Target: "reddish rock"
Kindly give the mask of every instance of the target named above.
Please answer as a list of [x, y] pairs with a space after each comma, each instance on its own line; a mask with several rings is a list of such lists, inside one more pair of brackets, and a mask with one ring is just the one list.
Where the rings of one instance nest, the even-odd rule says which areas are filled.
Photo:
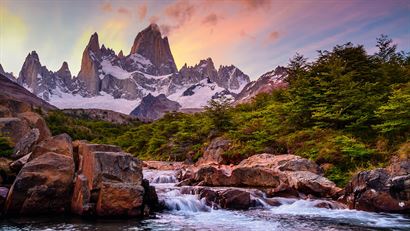
[[214, 164], [218, 165], [220, 164], [224, 164], [224, 161], [222, 155], [229, 149], [231, 145], [231, 141], [223, 137], [216, 137], [218, 138], [213, 139], [206, 149], [205, 150], [202, 157], [197, 161], [196, 166], [206, 165], [210, 165]]
[[235, 189], [229, 189], [227, 190], [222, 192], [219, 197], [219, 203], [222, 208], [229, 209], [240, 210], [249, 208], [251, 204], [250, 193], [248, 192]]
[[29, 160], [30, 161], [40, 156], [45, 153], [50, 152], [55, 152], [69, 157], [73, 157], [73, 152], [72, 141], [70, 136], [64, 133], [59, 135], [51, 137], [48, 138], [36, 145], [35, 145], [31, 154]]
[[127, 216], [134, 217], [143, 215], [143, 201], [144, 189], [142, 186], [135, 184], [129, 184], [109, 182], [103, 182], [100, 191], [96, 207], [96, 211], [97, 215], [102, 216]]
[[[144, 216], [145, 205], [150, 203], [144, 199], [148, 200], [153, 198], [152, 188], [147, 184], [145, 191], [142, 182], [142, 163], [127, 153], [122, 152], [119, 147], [108, 145], [96, 145], [83, 142], [76, 142], [75, 148], [81, 161], [79, 169], [79, 174], [76, 179], [71, 206], [73, 212], [80, 215], [115, 216]], [[147, 191], [146, 195], [143, 193]]]
[[94, 33], [91, 37], [88, 44], [83, 53], [82, 58], [81, 67], [80, 71], [78, 75], [78, 79], [82, 81], [87, 89], [91, 94], [91, 95], [95, 95], [99, 93], [100, 89], [100, 83], [101, 81], [99, 77], [98, 68], [99, 70], [98, 64], [96, 58], [100, 58], [101, 52], [97, 33]]
[[262, 188], [266, 191], [273, 195], [284, 195], [299, 196], [299, 193], [321, 197], [333, 197], [338, 196], [341, 191], [334, 183], [321, 176], [322, 172], [320, 168], [313, 162], [294, 155], [282, 155], [260, 154], [249, 157], [236, 166], [216, 165], [218, 166], [200, 166], [196, 169], [192, 168], [188, 170], [193, 172], [192, 177], [184, 177], [182, 172], [178, 178], [186, 178], [179, 185], [223, 186], [250, 187]]
[[90, 216], [95, 214], [94, 208], [94, 204], [90, 201], [91, 195], [90, 190], [88, 187], [88, 181], [87, 179], [84, 175], [80, 174], [76, 176], [73, 193], [71, 203], [71, 212], [72, 212], [79, 215], [86, 216]]
[[25, 112], [18, 114], [19, 119], [20, 118], [26, 120], [31, 128], [37, 128], [39, 131], [39, 141], [42, 141], [51, 136], [51, 132], [48, 127], [45, 121], [39, 114], [32, 112]]
[[69, 209], [71, 188], [74, 175], [74, 167], [73, 158], [50, 152], [44, 154], [28, 163], [22, 168], [11, 188], [7, 198], [5, 209], [6, 214], [10, 215], [43, 214], [53, 214], [67, 212]]

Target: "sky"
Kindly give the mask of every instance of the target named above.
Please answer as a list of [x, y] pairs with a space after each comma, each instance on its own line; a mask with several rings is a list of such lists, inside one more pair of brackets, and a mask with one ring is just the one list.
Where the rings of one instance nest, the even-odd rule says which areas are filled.
[[350, 42], [364, 45], [370, 54], [376, 52], [376, 38], [383, 34], [388, 35], [398, 46], [399, 50], [410, 51], [410, 0], [246, 0], [162, 0], [156, 1], [134, 0], [86, 0], [0, 0], [0, 63], [7, 72], [12, 72], [17, 76], [28, 53], [35, 49], [39, 55], [41, 63], [53, 71], [59, 70], [64, 60], [68, 62], [72, 74], [77, 75], [80, 69], [82, 53], [91, 35], [97, 31], [101, 43], [118, 53], [121, 49], [127, 55], [137, 34], [151, 23], [156, 23], [160, 26], [162, 34], [168, 37], [171, 49], [178, 68], [186, 64], [195, 65], [202, 59], [211, 57], [217, 68], [221, 65], [234, 65], [254, 79], [280, 65], [285, 65], [297, 52], [313, 60], [317, 55], [317, 50], [331, 49], [335, 45]]

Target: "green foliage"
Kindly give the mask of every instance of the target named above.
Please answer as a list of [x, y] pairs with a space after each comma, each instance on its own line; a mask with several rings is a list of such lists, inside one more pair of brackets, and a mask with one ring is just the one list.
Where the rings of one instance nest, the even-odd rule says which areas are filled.
[[378, 108], [376, 112], [376, 116], [382, 121], [381, 123], [373, 126], [383, 134], [385, 134], [393, 138], [399, 138], [401, 141], [404, 138], [409, 136], [410, 132], [410, 82], [399, 86], [394, 90], [387, 103]]
[[12, 155], [13, 153], [13, 145], [9, 137], [0, 136], [0, 157], [8, 157]]
[[231, 117], [232, 117], [229, 110], [231, 107], [231, 100], [227, 98], [223, 96], [216, 100], [212, 99], [208, 102], [208, 104], [205, 108], [205, 112], [207, 115], [211, 120], [213, 126], [216, 131], [222, 131], [220, 132], [227, 131], [231, 126]]

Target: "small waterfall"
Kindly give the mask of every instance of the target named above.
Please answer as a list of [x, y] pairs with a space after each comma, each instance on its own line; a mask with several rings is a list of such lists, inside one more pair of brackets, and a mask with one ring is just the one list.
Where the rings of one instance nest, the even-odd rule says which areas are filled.
[[165, 206], [168, 210], [175, 211], [188, 212], [192, 212], [209, 211], [212, 209], [206, 205], [205, 200], [200, 200], [197, 195], [183, 194], [181, 194], [179, 190], [172, 190], [162, 195]]
[[158, 176], [153, 179], [151, 183], [157, 184], [162, 183], [177, 183], [177, 180], [175, 176], [171, 175], [160, 175], [162, 176]]

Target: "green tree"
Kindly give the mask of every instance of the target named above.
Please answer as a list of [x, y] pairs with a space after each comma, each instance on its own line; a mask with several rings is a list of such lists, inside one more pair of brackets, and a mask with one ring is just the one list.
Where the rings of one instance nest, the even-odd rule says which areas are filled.
[[232, 116], [230, 112], [230, 110], [232, 107], [232, 101], [231, 99], [224, 96], [221, 97], [217, 99], [214, 99], [210, 100], [205, 108], [205, 112], [212, 122], [213, 127], [218, 131], [222, 132], [226, 131], [231, 127], [232, 123]]
[[376, 116], [382, 121], [380, 124], [374, 126], [380, 133], [388, 135], [392, 138], [399, 136], [401, 136], [405, 139], [409, 139], [410, 133], [410, 82], [409, 82], [396, 88], [386, 104], [378, 108], [376, 112]]

